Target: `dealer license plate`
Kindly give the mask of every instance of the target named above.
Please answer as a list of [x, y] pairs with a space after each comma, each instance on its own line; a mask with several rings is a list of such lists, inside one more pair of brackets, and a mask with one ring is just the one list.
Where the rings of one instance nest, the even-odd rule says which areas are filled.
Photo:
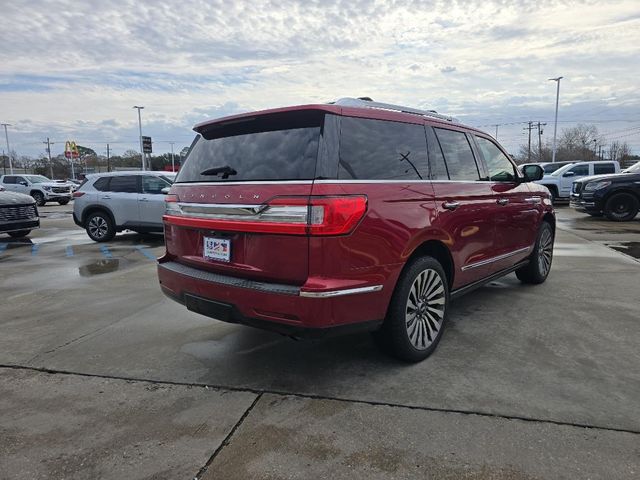
[[224, 239], [208, 237], [204, 237], [204, 250], [203, 254], [204, 258], [209, 259], [227, 262], [230, 262], [231, 243], [229, 239]]

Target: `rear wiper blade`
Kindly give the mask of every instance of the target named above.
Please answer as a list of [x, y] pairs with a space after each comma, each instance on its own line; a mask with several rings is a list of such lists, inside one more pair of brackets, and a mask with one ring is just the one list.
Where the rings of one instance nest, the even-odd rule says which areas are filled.
[[227, 165], [223, 166], [210, 168], [205, 170], [200, 173], [202, 175], [218, 175], [222, 174], [222, 178], [225, 179], [232, 175], [236, 175], [237, 171], [231, 167]]

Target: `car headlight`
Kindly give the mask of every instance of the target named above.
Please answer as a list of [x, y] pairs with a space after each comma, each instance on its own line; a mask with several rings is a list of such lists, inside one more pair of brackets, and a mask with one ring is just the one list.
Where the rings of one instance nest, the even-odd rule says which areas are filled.
[[49, 186], [43, 186], [42, 188], [47, 191], [50, 191], [51, 189], [51, 187]]
[[604, 188], [608, 186], [613, 182], [609, 181], [595, 181], [597, 182], [593, 182], [587, 183], [584, 189], [586, 191], [593, 191], [598, 190]]

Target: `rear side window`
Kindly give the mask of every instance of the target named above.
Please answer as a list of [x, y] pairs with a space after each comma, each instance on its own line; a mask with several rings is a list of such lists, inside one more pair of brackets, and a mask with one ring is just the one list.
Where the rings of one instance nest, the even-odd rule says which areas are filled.
[[111, 177], [111, 180], [109, 184], [109, 191], [113, 192], [128, 193], [138, 193], [138, 180], [137, 176], [129, 175], [124, 176], [117, 176]]
[[[108, 191], [110, 177], [101, 177], [94, 182], [93, 186], [96, 190], [101, 191]], [[83, 181], [86, 182], [86, 179]]]
[[216, 124], [204, 129], [196, 139], [176, 179], [176, 183], [193, 182], [255, 181], [266, 180], [309, 180], [314, 178], [319, 141], [324, 115], [321, 111], [295, 111], [244, 119], [239, 122]]
[[489, 181], [514, 181], [516, 177], [515, 174], [514, 166], [502, 151], [491, 140], [476, 136], [476, 141], [489, 171]]
[[446, 163], [450, 179], [460, 181], [471, 181], [480, 179], [478, 168], [475, 161], [471, 147], [465, 133], [446, 129], [434, 128], [435, 132], [439, 141]]
[[426, 130], [427, 136], [428, 150], [430, 173], [429, 178], [433, 180], [448, 180], [449, 178], [444, 158], [437, 139], [431, 127], [427, 127]]
[[14, 176], [5, 176], [3, 179], [3, 183], [6, 184], [16, 184], [16, 177]]
[[595, 175], [602, 174], [606, 174], [615, 173], [615, 169], [614, 164], [610, 163], [605, 163], [607, 164], [594, 164], [594, 173]]
[[427, 146], [424, 127], [420, 125], [378, 120], [344, 117], [342, 121], [340, 142], [338, 179], [386, 180], [419, 180], [428, 178]]

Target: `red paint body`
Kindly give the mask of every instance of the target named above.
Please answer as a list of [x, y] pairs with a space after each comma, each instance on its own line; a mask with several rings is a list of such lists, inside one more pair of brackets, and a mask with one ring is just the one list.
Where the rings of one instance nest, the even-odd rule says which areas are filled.
[[[174, 184], [170, 191], [182, 202], [205, 204], [263, 204], [277, 196], [325, 196], [366, 195], [367, 211], [350, 235], [324, 236], [266, 234], [235, 231], [212, 231], [191, 226], [181, 226], [169, 217], [165, 217], [166, 254], [160, 259], [159, 278], [164, 292], [180, 300], [185, 293], [231, 305], [244, 317], [263, 321], [273, 326], [288, 325], [316, 329], [384, 319], [397, 281], [407, 260], [424, 244], [437, 242], [446, 248], [452, 261], [451, 289], [455, 291], [514, 265], [528, 257], [544, 215], [553, 215], [546, 189], [533, 183], [432, 181], [350, 182], [335, 180], [318, 180], [286, 183], [249, 182], [238, 184]], [[176, 262], [206, 272], [258, 282], [282, 284], [298, 287], [301, 292], [326, 292], [378, 285], [382, 286], [381, 291], [326, 298], [311, 298], [218, 284], [162, 269], [165, 262]], [[447, 127], [488, 137], [485, 133], [468, 128], [397, 112], [321, 105], [298, 107], [292, 109], [316, 108], [340, 115], [374, 118]], [[205, 234], [231, 239], [231, 261], [227, 263], [203, 259], [202, 253]], [[443, 208], [443, 202], [457, 201], [461, 205], [454, 211]], [[518, 250], [522, 252], [496, 262], [495, 258]], [[469, 269], [462, 268], [488, 260], [488, 264]], [[499, 205], [497, 201], [506, 198], [509, 204]], [[243, 118], [237, 115], [218, 122]], [[540, 202], [532, 202], [531, 197], [540, 197]]]

